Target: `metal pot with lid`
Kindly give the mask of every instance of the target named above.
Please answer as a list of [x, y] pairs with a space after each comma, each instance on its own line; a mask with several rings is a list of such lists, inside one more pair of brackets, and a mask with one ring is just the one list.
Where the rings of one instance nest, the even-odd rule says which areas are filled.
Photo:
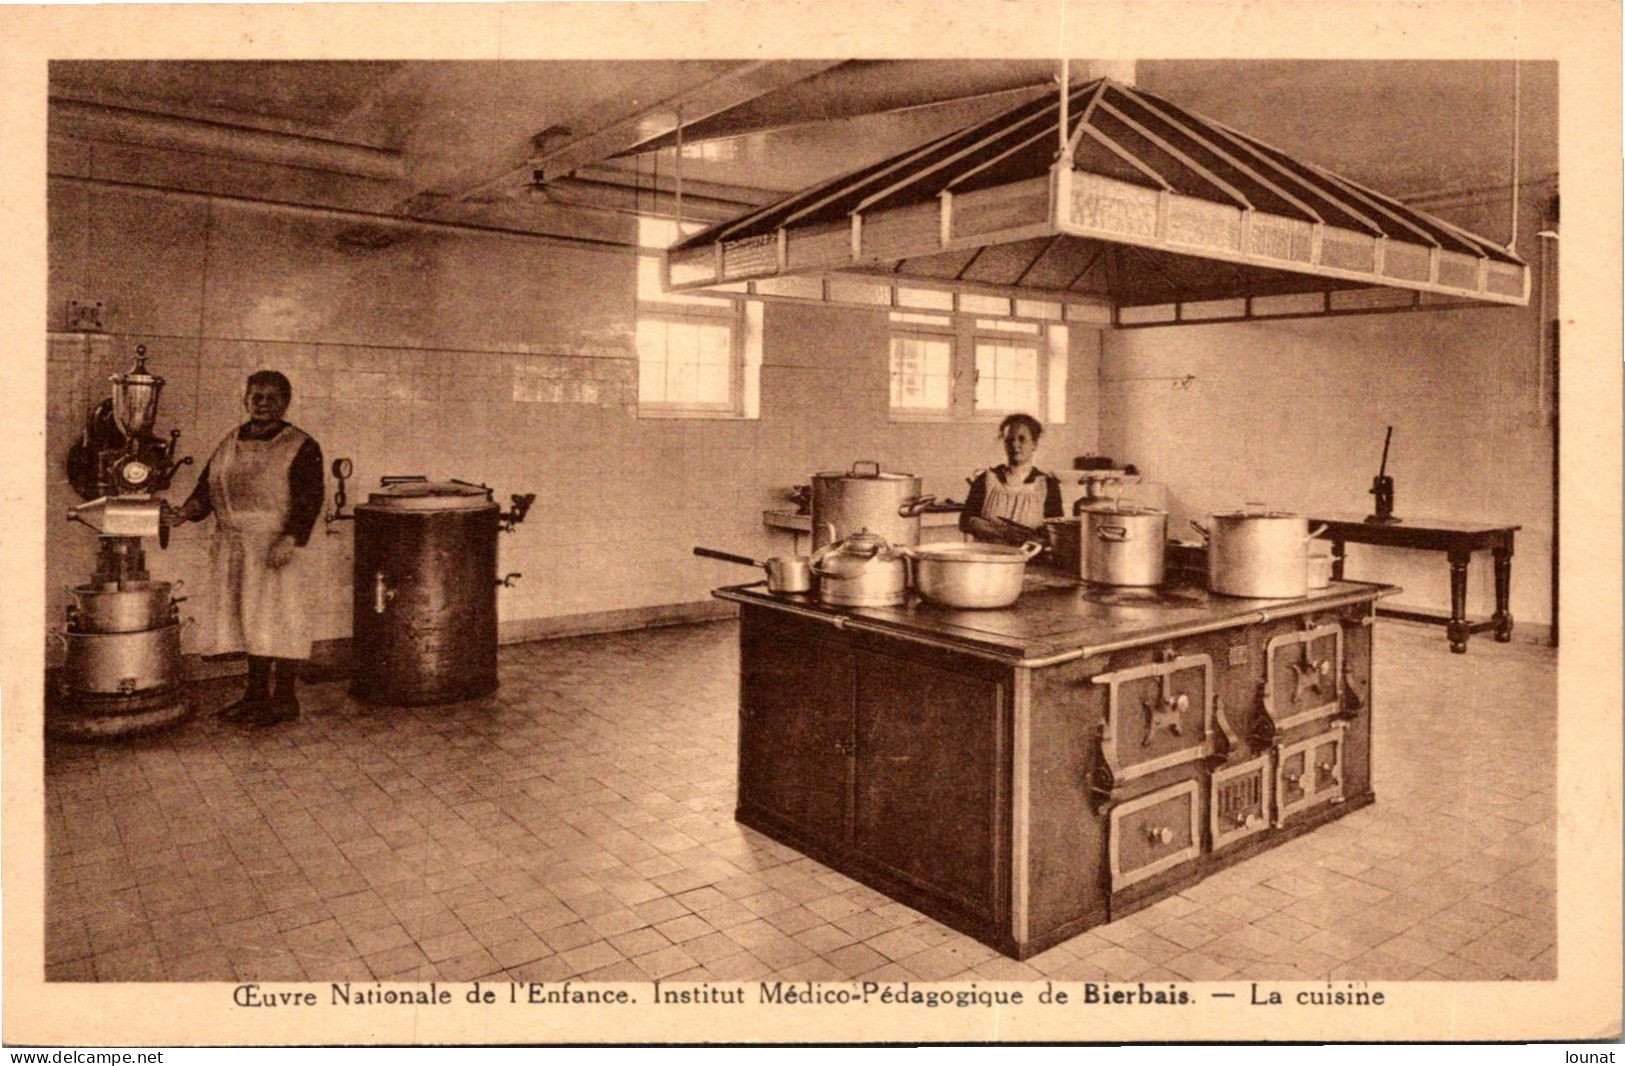
[[386, 477], [380, 489], [354, 508], [356, 523], [353, 602], [354, 660], [352, 691], [359, 699], [384, 704], [424, 704], [476, 697], [497, 687], [497, 589], [520, 575], [497, 576], [497, 534], [521, 522], [534, 497], [514, 497], [513, 511], [501, 512], [488, 487], [457, 480], [432, 482], [422, 477]]
[[1167, 529], [1167, 513], [1161, 509], [1118, 503], [1095, 503], [1080, 509], [1081, 578], [1092, 583], [1130, 587], [1153, 587], [1163, 584]]
[[1208, 540], [1208, 586], [1211, 592], [1237, 597], [1283, 599], [1305, 597], [1308, 593], [1308, 542], [1325, 530], [1324, 525], [1310, 532], [1307, 518], [1289, 512], [1253, 509], [1250, 503], [1248, 509], [1211, 515], [1208, 528], [1194, 522], [1192, 526]]
[[904, 603], [907, 597], [908, 573], [905, 553], [894, 548], [885, 538], [864, 529], [845, 538], [828, 544], [812, 556], [812, 572], [819, 576], [818, 593], [820, 601], [830, 605], [867, 607], [892, 606]]
[[882, 537], [890, 544], [912, 546], [919, 543], [920, 513], [935, 497], [921, 495], [922, 479], [911, 474], [882, 471], [879, 462], [858, 460], [847, 472], [823, 472], [812, 475], [811, 512], [814, 550], [861, 531], [867, 531]]

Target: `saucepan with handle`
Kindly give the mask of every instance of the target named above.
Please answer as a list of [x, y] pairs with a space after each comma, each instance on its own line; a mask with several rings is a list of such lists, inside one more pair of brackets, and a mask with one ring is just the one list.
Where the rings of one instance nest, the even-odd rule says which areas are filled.
[[778, 556], [763, 560], [702, 547], [694, 547], [694, 555], [752, 567], [762, 568], [766, 570], [768, 592], [776, 594], [808, 593], [812, 587], [812, 577], [811, 560], [805, 556]]

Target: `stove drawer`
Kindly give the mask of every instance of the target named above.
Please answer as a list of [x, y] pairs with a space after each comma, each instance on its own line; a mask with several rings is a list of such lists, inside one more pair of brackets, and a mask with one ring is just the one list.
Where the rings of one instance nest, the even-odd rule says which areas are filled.
[[1199, 814], [1200, 791], [1196, 780], [1186, 780], [1120, 804], [1111, 810], [1108, 848], [1112, 891], [1115, 892], [1199, 857], [1201, 850]]
[[1270, 756], [1267, 752], [1251, 760], [1213, 771], [1210, 782], [1209, 825], [1212, 850], [1216, 851], [1269, 828], [1272, 805], [1274, 777], [1271, 772]]
[[1278, 825], [1298, 813], [1328, 802], [1342, 802], [1345, 796], [1344, 787], [1345, 727], [1340, 721], [1329, 731], [1280, 748], [1277, 755], [1275, 781]]

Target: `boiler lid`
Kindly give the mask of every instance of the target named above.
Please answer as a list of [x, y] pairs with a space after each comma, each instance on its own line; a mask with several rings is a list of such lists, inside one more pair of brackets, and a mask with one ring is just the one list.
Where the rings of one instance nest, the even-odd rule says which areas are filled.
[[388, 484], [370, 494], [366, 506], [393, 511], [444, 511], [477, 510], [493, 505], [491, 488], [460, 481], [432, 482], [425, 480], [411, 480]]

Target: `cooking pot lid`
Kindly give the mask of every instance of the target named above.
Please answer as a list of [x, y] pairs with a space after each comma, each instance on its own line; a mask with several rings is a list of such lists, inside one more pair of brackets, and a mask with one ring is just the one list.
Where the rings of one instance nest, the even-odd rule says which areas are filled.
[[[880, 471], [878, 463], [870, 462], [861, 462], [853, 465], [851, 469], [844, 471], [827, 471], [814, 474], [814, 479], [825, 479], [867, 481], [899, 481], [916, 480], [916, 475], [905, 473]], [[867, 467], [873, 467], [873, 469], [862, 469]]]
[[1168, 512], [1158, 508], [1134, 504], [1105, 502], [1086, 505], [1082, 508], [1084, 512], [1125, 516], [1165, 516]]
[[1272, 511], [1243, 510], [1231, 512], [1219, 513], [1212, 516], [1216, 519], [1301, 519], [1302, 516], [1292, 512]]
[[395, 511], [440, 511], [477, 510], [491, 505], [492, 495], [490, 488], [459, 481], [431, 482], [424, 479], [388, 484], [370, 494], [366, 506]]
[[912, 474], [890, 472], [868, 473], [853, 473], [841, 471], [818, 472], [813, 476], [818, 479], [846, 480], [857, 481], [909, 481], [916, 480], [916, 476]]

